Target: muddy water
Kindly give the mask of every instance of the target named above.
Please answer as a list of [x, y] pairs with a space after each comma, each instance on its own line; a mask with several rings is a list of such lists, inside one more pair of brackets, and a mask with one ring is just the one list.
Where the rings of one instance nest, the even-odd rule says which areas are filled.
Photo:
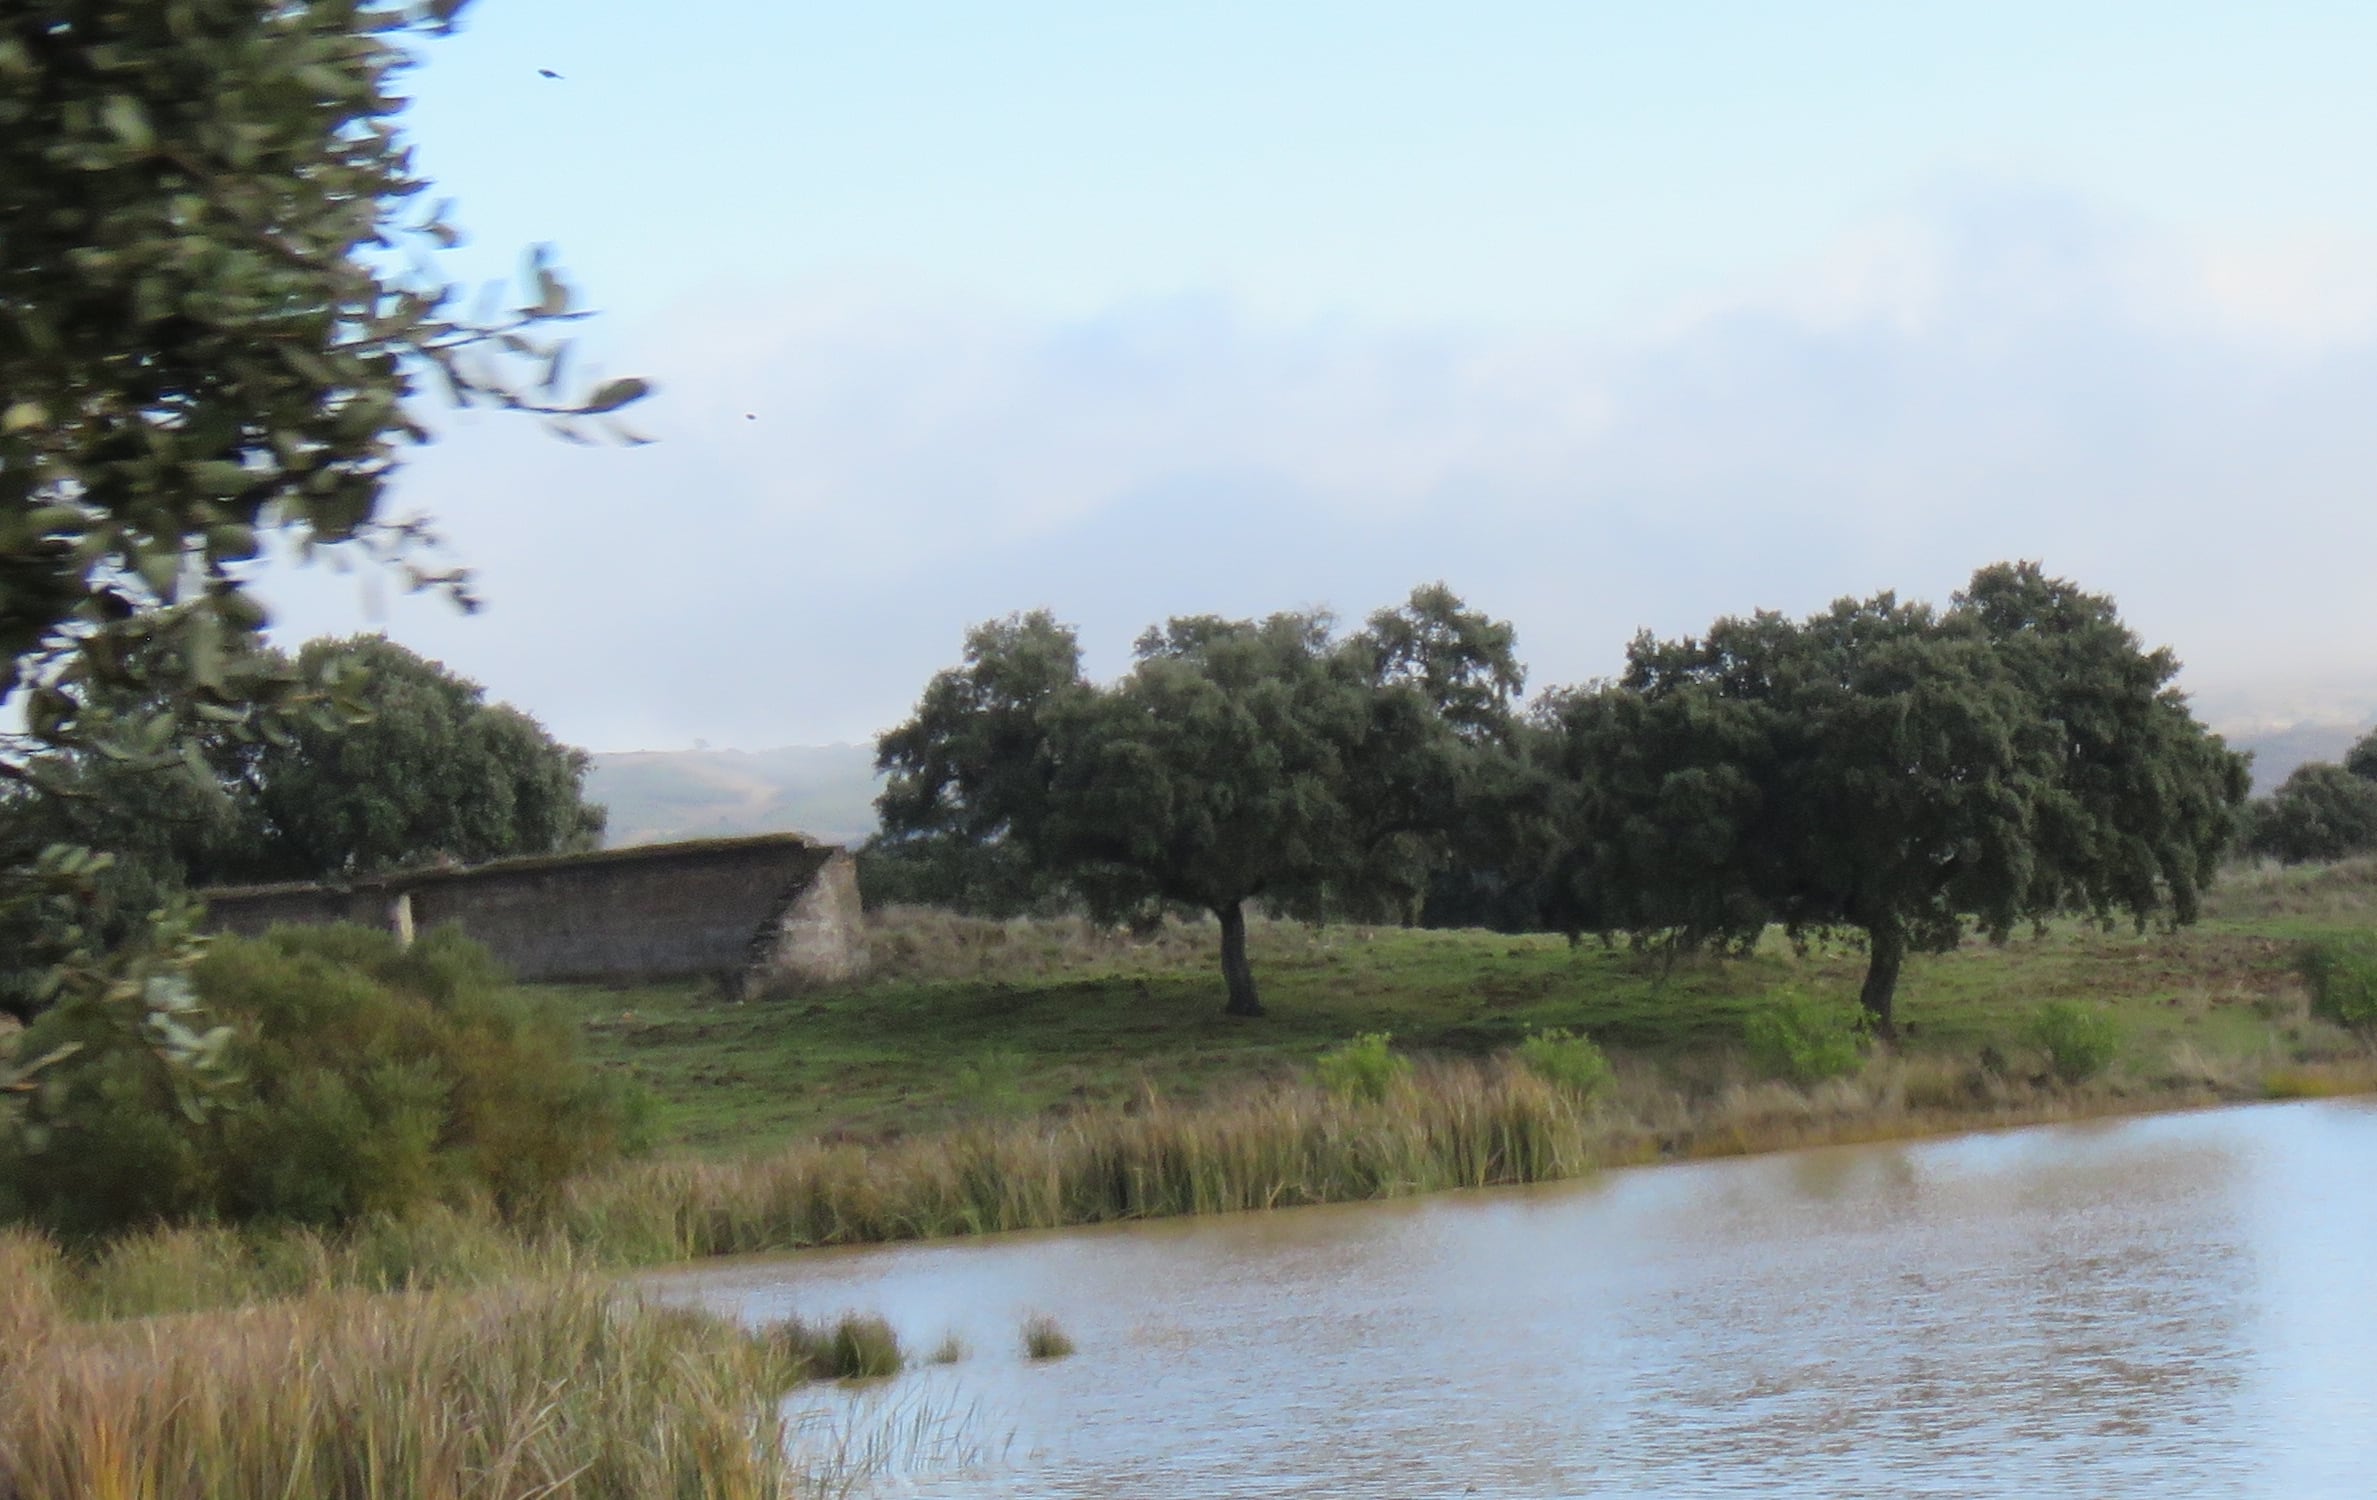
[[[2268, 1495], [2377, 1496], [2377, 1107], [2319, 1102], [1625, 1171], [1582, 1183], [1407, 1201], [713, 1265], [662, 1284], [752, 1317], [880, 1309], [917, 1350], [955, 1331], [973, 1351], [960, 1364], [897, 1381], [922, 1400], [974, 1405], [976, 1427], [1005, 1446], [999, 1462], [906, 1476], [902, 1490], [936, 1496]], [[1074, 1358], [1035, 1366], [1022, 1359], [1016, 1330], [1031, 1311], [1051, 1313], [1080, 1345]]]

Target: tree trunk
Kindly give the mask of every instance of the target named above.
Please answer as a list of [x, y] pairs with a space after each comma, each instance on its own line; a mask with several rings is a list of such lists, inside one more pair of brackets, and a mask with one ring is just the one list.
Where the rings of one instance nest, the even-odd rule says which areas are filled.
[[1222, 942], [1222, 969], [1229, 993], [1225, 1013], [1232, 1016], [1257, 1017], [1266, 1014], [1259, 998], [1246, 951], [1246, 926], [1242, 903], [1232, 902], [1214, 910], [1221, 924]]
[[1893, 1007], [1895, 991], [1906, 953], [1904, 930], [1896, 922], [1884, 922], [1869, 929], [1870, 962], [1860, 993], [1860, 1001], [1877, 1035], [1886, 1040], [1895, 1038]]

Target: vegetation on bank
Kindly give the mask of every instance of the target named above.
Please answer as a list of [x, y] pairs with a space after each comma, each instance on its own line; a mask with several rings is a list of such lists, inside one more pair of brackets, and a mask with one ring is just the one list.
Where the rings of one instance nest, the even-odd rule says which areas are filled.
[[77, 1237], [152, 1223], [205, 1220], [339, 1226], [369, 1217], [400, 1218], [432, 1204], [482, 1202], [514, 1215], [552, 1197], [572, 1175], [610, 1163], [639, 1142], [637, 1091], [583, 1063], [575, 1027], [548, 999], [514, 987], [482, 948], [445, 929], [402, 949], [387, 933], [334, 927], [280, 930], [263, 939], [216, 939], [191, 970], [195, 1001], [222, 1033], [203, 1093], [133, 1048], [108, 1046], [108, 1013], [63, 1006], [37, 1019], [15, 1046], [23, 1054], [95, 1059], [91, 1066], [52, 1068], [24, 1107], [26, 1128], [0, 1134], [0, 1222], [19, 1218]]

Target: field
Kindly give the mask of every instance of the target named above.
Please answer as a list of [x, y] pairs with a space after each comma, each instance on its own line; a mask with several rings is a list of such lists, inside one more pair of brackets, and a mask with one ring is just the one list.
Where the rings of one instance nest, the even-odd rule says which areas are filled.
[[[1541, 936], [1258, 923], [1251, 948], [1270, 1016], [1250, 1021], [1223, 1017], [1213, 928], [1176, 922], [1145, 941], [1067, 921], [1000, 924], [897, 909], [872, 917], [877, 976], [859, 985], [785, 1000], [730, 1004], [704, 986], [554, 991], [583, 1021], [595, 1055], [641, 1079], [657, 1095], [663, 1143], [711, 1156], [740, 1155], [807, 1138], [879, 1142], [987, 1119], [1057, 1118], [1150, 1095], [1189, 1105], [1303, 1077], [1322, 1051], [1362, 1032], [1391, 1032], [1396, 1049], [1423, 1057], [1483, 1059], [1548, 1026], [1590, 1034], [1628, 1075], [1705, 1093], [1739, 1078], [1743, 1019], [1780, 991], [1853, 996], [1863, 954], [1839, 949], [1798, 954], [1776, 938], [1749, 959], [1671, 958]], [[2193, 1097], [2254, 1097], [2316, 1085], [2314, 1074], [2366, 1058], [2356, 1039], [2311, 1017], [2292, 962], [2300, 939], [2377, 926], [2377, 864], [2361, 861], [2315, 870], [2241, 870], [2217, 891], [2200, 926], [2173, 932], [2102, 931], [2076, 923], [1910, 961], [1899, 999], [1903, 1061], [1962, 1064], [1990, 1052], [2016, 1077], [2044, 1072], [2026, 1030], [2043, 1001], [2101, 1004], [2118, 1018], [2124, 1042], [2108, 1085], [2124, 1097], [2179, 1088]]]

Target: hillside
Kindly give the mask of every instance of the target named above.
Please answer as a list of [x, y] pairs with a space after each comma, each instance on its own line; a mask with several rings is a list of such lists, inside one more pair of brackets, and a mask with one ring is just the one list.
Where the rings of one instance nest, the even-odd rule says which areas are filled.
[[609, 808], [607, 843], [613, 847], [689, 838], [795, 830], [851, 843], [873, 831], [875, 783], [870, 746], [841, 745], [785, 747], [753, 752], [726, 750], [620, 752], [595, 754], [585, 789], [589, 798]]
[[2224, 736], [2232, 749], [2254, 752], [2252, 772], [2254, 794], [2263, 796], [2274, 790], [2296, 767], [2309, 762], [2339, 762], [2368, 726], [2334, 722], [2297, 723], [2282, 728], [2228, 731]]

